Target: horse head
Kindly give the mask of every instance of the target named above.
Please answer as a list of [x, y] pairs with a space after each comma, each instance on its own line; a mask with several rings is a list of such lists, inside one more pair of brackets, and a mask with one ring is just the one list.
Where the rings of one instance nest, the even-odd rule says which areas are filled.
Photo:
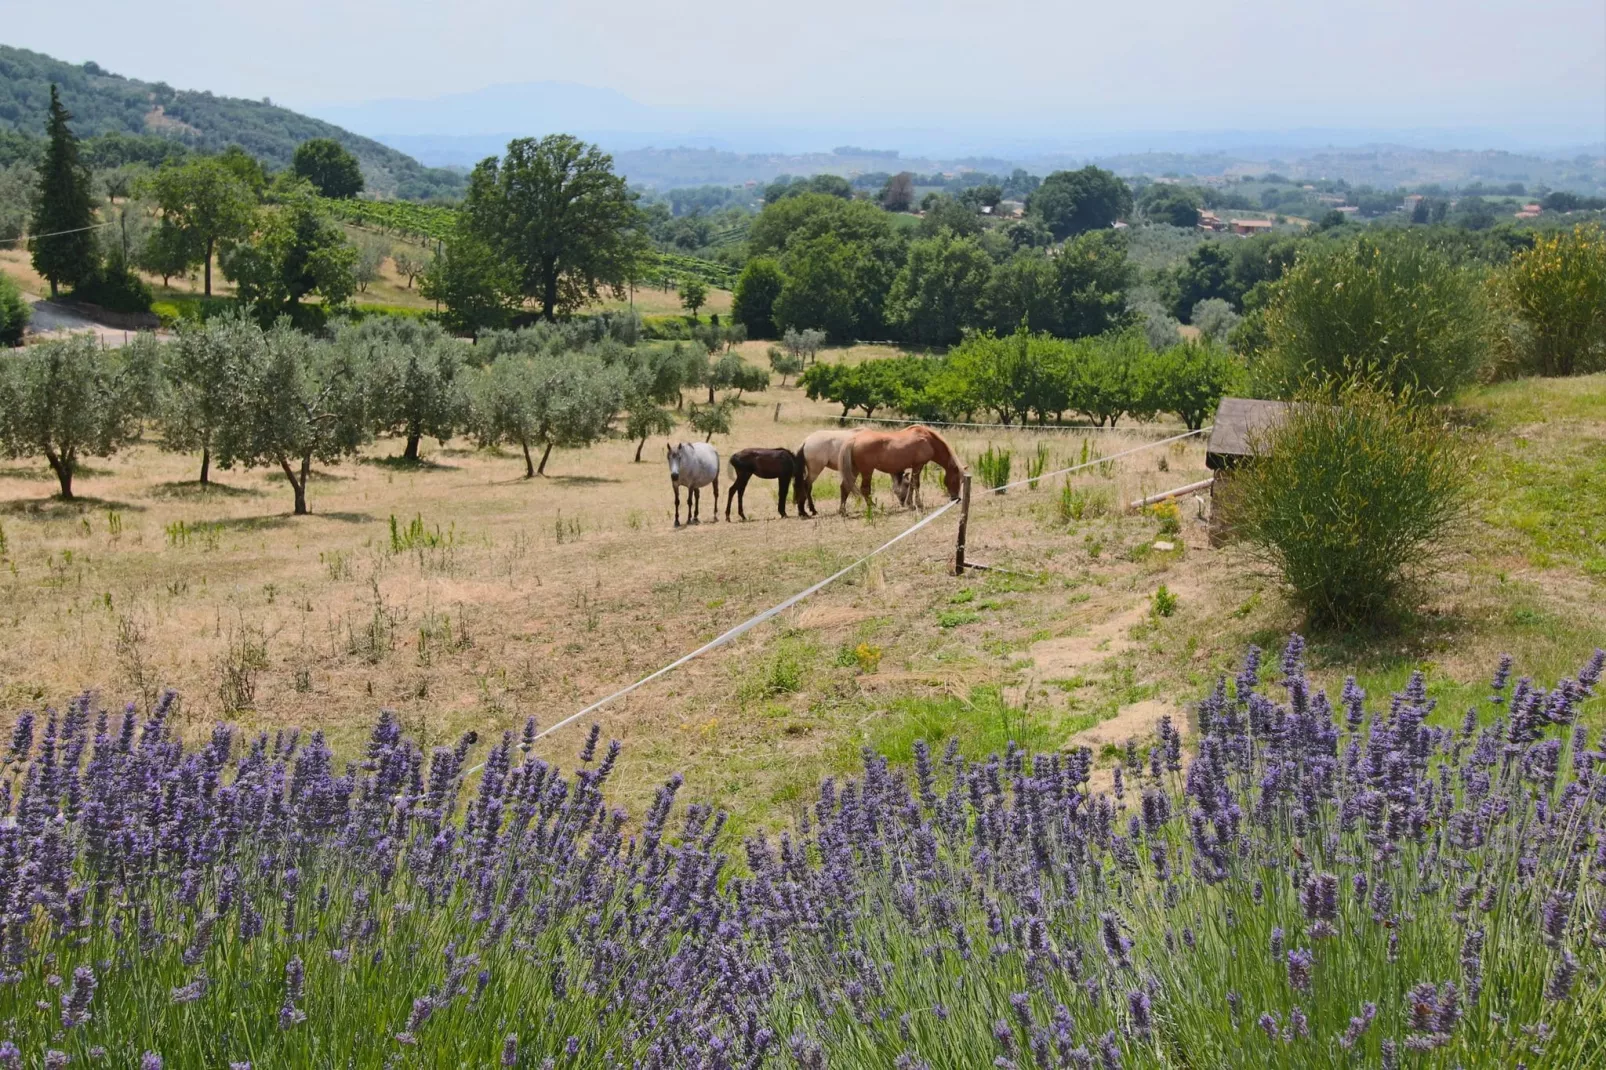
[[962, 467], [956, 464], [949, 468], [945, 469], [944, 478], [945, 488], [951, 500], [956, 500], [960, 497], [961, 487], [964, 471]]
[[670, 474], [672, 482], [678, 482], [680, 473], [681, 461], [681, 451], [684, 446], [683, 444], [666, 444], [666, 451]]

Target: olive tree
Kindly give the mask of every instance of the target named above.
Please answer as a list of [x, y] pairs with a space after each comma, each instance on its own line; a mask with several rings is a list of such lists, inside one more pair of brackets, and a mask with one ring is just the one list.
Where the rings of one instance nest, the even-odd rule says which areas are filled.
[[82, 456], [108, 457], [139, 437], [141, 409], [139, 398], [142, 387], [116, 350], [102, 348], [93, 335], [78, 335], [32, 346], [0, 359], [0, 452], [12, 457], [44, 456], [57, 478], [62, 499], [74, 499], [73, 479]]
[[175, 342], [166, 348], [162, 380], [165, 386], [157, 406], [157, 420], [165, 449], [177, 452], [201, 451], [200, 486], [209, 486], [211, 465], [215, 458], [223, 468], [232, 464], [248, 380], [261, 366], [265, 346], [263, 330], [243, 311], [198, 324], [188, 320], [180, 325]]
[[293, 490], [295, 515], [308, 515], [307, 488], [314, 461], [331, 465], [356, 452], [369, 438], [363, 368], [351, 349], [317, 341], [281, 320], [265, 333], [259, 360], [246, 378], [234, 459], [247, 467], [278, 465]]
[[462, 426], [465, 409], [462, 374], [462, 343], [451, 337], [439, 325], [398, 317], [385, 317], [339, 328], [334, 345], [348, 349], [352, 360], [366, 369], [368, 398], [367, 409], [372, 432], [405, 438], [403, 460], [417, 462], [422, 438], [428, 436], [443, 444]]
[[[484, 448], [505, 443], [517, 445], [524, 455], [527, 479], [542, 474], [554, 447], [574, 448], [589, 445], [605, 436], [626, 394], [626, 377], [622, 368], [608, 366], [597, 355], [587, 352], [541, 353], [524, 359], [512, 356], [499, 360], [481, 373], [473, 393], [471, 422], [477, 440]], [[532, 447], [543, 450], [539, 465], [532, 460]]]

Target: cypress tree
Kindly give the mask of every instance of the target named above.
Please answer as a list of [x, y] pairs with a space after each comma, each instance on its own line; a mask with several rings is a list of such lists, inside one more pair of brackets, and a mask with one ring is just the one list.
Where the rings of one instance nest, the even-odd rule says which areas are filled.
[[86, 229], [95, 223], [89, 171], [80, 159], [78, 139], [69, 126], [71, 115], [61, 103], [57, 86], [52, 84], [47, 129], [48, 145], [39, 174], [39, 202], [31, 227], [35, 237], [31, 243], [33, 267], [50, 282], [52, 299], [58, 295], [60, 283], [74, 286], [93, 275], [98, 266], [98, 251], [95, 232]]

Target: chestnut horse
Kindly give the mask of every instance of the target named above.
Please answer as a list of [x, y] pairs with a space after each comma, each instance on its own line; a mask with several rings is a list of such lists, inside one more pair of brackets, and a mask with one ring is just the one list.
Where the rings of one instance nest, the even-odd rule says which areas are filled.
[[[818, 514], [813, 499], [813, 484], [825, 469], [837, 470], [842, 447], [845, 443], [863, 432], [863, 428], [818, 430], [808, 435], [796, 452], [795, 500], [799, 519]], [[906, 506], [913, 473], [894, 473], [894, 491], [900, 503]]]
[[732, 499], [736, 504], [738, 513], [742, 520], [746, 520], [744, 506], [746, 485], [754, 475], [762, 479], [777, 479], [779, 483], [778, 504], [780, 517], [786, 517], [786, 501], [791, 482], [796, 473], [797, 458], [789, 448], [747, 448], [732, 454], [729, 463], [736, 476], [728, 491], [725, 506], [725, 517], [729, 522]]
[[[905, 494], [918, 487], [920, 470], [927, 463], [935, 463], [944, 470], [944, 484], [951, 500], [959, 496], [964, 469], [949, 445], [936, 431], [923, 425], [916, 425], [896, 432], [863, 431], [844, 443], [841, 449], [838, 467], [841, 474], [841, 499], [839, 513], [845, 513], [849, 496], [856, 489], [868, 504], [873, 472], [879, 471], [895, 474], [910, 471], [913, 487], [906, 489]], [[857, 477], [859, 487], [853, 486]]]

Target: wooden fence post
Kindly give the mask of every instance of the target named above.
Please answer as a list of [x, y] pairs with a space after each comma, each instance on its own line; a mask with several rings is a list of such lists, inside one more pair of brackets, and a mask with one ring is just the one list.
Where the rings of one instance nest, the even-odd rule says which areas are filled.
[[954, 575], [963, 576], [965, 568], [966, 535], [971, 496], [971, 475], [967, 471], [963, 476], [960, 497], [960, 517], [957, 530], [956, 547], [954, 558]]

